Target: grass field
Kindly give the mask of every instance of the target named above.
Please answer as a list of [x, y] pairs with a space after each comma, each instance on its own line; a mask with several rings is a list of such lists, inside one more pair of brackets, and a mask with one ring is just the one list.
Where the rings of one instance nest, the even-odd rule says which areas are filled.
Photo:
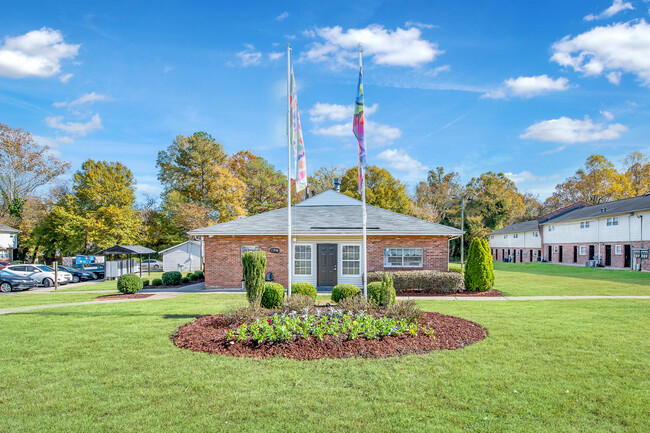
[[3, 372], [0, 388], [0, 432], [68, 431], [368, 431], [406, 431], [644, 432], [650, 430], [649, 331], [650, 300], [621, 300], [488, 302], [459, 302], [421, 301], [422, 308], [465, 317], [487, 327], [488, 339], [461, 350], [383, 359], [345, 359], [302, 362], [284, 359], [253, 360], [190, 352], [173, 347], [168, 335], [197, 315], [227, 311], [244, 303], [244, 295], [187, 294], [174, 299], [60, 308], [0, 316], [0, 340], [4, 342], [0, 357]]
[[650, 295], [650, 273], [645, 273], [630, 271], [567, 266], [542, 263], [512, 263], [494, 262], [495, 272], [495, 288], [511, 296], [579, 295]]
[[94, 294], [88, 293], [50, 293], [40, 294], [26, 292], [22, 293], [15, 293], [0, 296], [0, 309], [26, 306], [37, 305], [56, 304], [60, 303], [79, 302], [90, 301], [103, 294], [103, 293]]

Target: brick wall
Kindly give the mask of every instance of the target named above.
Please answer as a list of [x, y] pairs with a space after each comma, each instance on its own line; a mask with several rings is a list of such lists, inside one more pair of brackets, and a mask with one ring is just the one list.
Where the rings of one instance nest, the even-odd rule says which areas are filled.
[[[240, 288], [242, 279], [241, 246], [256, 246], [267, 253], [267, 266], [266, 271], [273, 273], [275, 281], [285, 286], [287, 282], [287, 236], [214, 236], [205, 238], [205, 269], [206, 287], [213, 288]], [[382, 270], [412, 270], [416, 269], [439, 270], [448, 271], [448, 238], [440, 236], [368, 236], [368, 267], [369, 271]], [[423, 248], [423, 268], [383, 268], [383, 248]], [[271, 253], [270, 248], [278, 248], [280, 253]]]

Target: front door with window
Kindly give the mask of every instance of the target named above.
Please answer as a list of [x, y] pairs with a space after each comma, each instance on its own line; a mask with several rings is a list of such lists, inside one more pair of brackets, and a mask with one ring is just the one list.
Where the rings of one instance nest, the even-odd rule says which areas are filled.
[[338, 244], [317, 244], [317, 285], [320, 287], [334, 287], [337, 283], [337, 252]]
[[579, 247], [575, 246], [573, 248], [573, 263], [577, 263], [578, 259], [578, 248]]

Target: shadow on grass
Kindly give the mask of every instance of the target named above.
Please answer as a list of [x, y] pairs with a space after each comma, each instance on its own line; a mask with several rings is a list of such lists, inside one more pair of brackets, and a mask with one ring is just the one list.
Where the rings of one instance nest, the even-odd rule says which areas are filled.
[[86, 311], [66, 312], [58, 312], [42, 310], [35, 310], [33, 311], [28, 311], [11, 313], [12, 316], [48, 316], [71, 317], [147, 317], [169, 319], [195, 319], [201, 317], [206, 314], [215, 314], [217, 313], [194, 314], [167, 314], [147, 313], [123, 311], [119, 312], [90, 312]]
[[204, 316], [200, 314], [166, 314], [162, 316], [165, 319], [193, 319], [198, 318]]
[[496, 271], [512, 272], [562, 278], [573, 278], [589, 280], [607, 281], [618, 283], [632, 284], [644, 286], [650, 286], [650, 274], [628, 270], [619, 270], [558, 265], [547, 263], [509, 263], [495, 262], [494, 267]]

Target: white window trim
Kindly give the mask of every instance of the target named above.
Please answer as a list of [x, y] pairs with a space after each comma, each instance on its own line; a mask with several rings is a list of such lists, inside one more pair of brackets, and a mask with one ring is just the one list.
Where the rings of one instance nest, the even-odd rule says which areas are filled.
[[579, 247], [579, 255], [585, 255], [587, 254], [587, 250], [586, 246], [583, 245]]
[[[361, 244], [353, 243], [346, 243], [344, 244], [339, 244], [338, 265], [339, 273], [338, 271], [338, 276], [343, 278], [350, 277], [357, 277], [363, 275], [363, 253]], [[343, 274], [343, 246], [354, 246], [359, 247], [359, 274]]]
[[615, 245], [615, 249], [614, 247], [615, 253], [613, 254], [617, 255], [621, 255], [622, 253], [622, 246], [620, 245]]
[[[299, 278], [304, 277], [310, 277], [314, 275], [314, 259], [315, 249], [316, 249], [314, 245], [309, 243], [294, 243], [292, 249], [293, 247], [292, 262], [292, 275]], [[310, 274], [296, 274], [295, 268], [296, 256], [296, 246], [310, 246]]]
[[[382, 258], [383, 262], [383, 267], [386, 268], [423, 268], [424, 264], [424, 248], [418, 247], [413, 248], [409, 247], [384, 247], [383, 250], [383, 254]], [[387, 249], [419, 249], [423, 252], [421, 257], [422, 261], [420, 265], [418, 266], [409, 266], [403, 265], [403, 260], [401, 266], [395, 266], [387, 265], [386, 260], [385, 251]]]

